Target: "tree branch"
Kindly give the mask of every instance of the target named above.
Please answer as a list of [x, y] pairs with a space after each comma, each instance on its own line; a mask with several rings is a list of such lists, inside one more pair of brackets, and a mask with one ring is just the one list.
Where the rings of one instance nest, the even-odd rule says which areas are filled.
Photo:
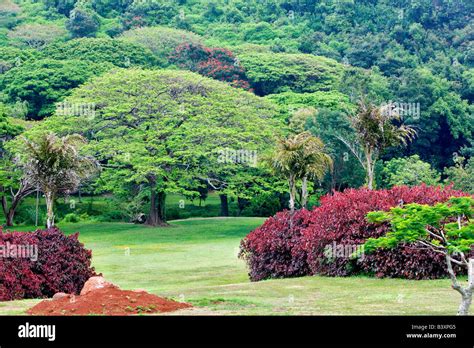
[[361, 153], [357, 151], [355, 147], [341, 136], [340, 136], [336, 134], [335, 137], [343, 143], [353, 154], [360, 163], [364, 169], [368, 169], [366, 167], [366, 164]]
[[451, 261], [454, 261], [447, 252], [446, 254], [446, 260], [448, 269], [448, 273], [450, 276], [452, 283], [452, 288], [457, 291], [463, 296], [465, 296], [465, 291], [458, 282], [455, 274], [453, 269]]

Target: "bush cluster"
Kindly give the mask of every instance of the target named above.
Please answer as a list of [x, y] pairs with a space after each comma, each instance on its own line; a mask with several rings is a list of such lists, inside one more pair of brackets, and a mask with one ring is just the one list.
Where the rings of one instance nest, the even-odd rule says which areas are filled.
[[[18, 299], [50, 297], [59, 292], [74, 294], [79, 294], [85, 282], [92, 276], [96, 275], [91, 263], [92, 254], [90, 250], [85, 249], [83, 244], [79, 242], [77, 233], [66, 237], [59, 229], [53, 228], [46, 230], [39, 230], [32, 232], [3, 232], [0, 228], [0, 248], [3, 252], [0, 256], [0, 301], [6, 301]], [[31, 250], [27, 254], [26, 250]]]
[[295, 212], [292, 219], [288, 211], [282, 212], [269, 219], [260, 227], [250, 233], [241, 243], [241, 254], [247, 261], [250, 271], [251, 280], [261, 280], [267, 278], [286, 277], [319, 274], [329, 276], [346, 276], [360, 274], [370, 274], [379, 277], [398, 277], [410, 279], [432, 279], [447, 276], [444, 257], [429, 250], [417, 248], [413, 245], [403, 245], [391, 250], [379, 250], [356, 260], [350, 256], [370, 237], [379, 237], [388, 231], [389, 225], [375, 225], [367, 222], [366, 216], [369, 211], [388, 210], [392, 207], [409, 203], [432, 204], [448, 201], [449, 197], [467, 195], [450, 187], [430, 187], [423, 185], [413, 187], [400, 186], [387, 190], [351, 189], [324, 196], [319, 207], [315, 207], [312, 211], [303, 210]]

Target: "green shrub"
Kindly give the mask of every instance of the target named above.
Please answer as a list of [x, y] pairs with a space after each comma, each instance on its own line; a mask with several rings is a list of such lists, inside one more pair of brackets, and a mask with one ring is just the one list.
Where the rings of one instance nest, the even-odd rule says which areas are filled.
[[69, 213], [64, 216], [64, 218], [60, 221], [68, 223], [76, 223], [87, 220], [89, 219], [89, 215], [88, 217], [87, 213], [79, 214], [81, 215], [74, 213]]

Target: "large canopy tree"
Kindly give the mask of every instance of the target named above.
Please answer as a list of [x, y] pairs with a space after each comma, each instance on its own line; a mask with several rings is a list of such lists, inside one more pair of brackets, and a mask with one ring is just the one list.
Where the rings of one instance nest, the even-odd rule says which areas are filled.
[[66, 31], [65, 29], [53, 24], [38, 24], [23, 24], [16, 27], [8, 33], [8, 37], [13, 41], [13, 43], [21, 47], [26, 47], [36, 49], [41, 49], [46, 45], [54, 41], [66, 36]]
[[343, 72], [343, 66], [335, 61], [324, 57], [318, 57], [311, 55], [300, 54], [272, 53], [258, 53], [252, 52], [238, 55], [238, 59], [244, 69], [252, 87], [257, 95], [265, 95], [277, 93], [290, 90], [294, 92], [315, 92], [321, 90], [334, 90], [338, 88], [342, 78]]
[[20, 134], [23, 129], [22, 127], [13, 123], [7, 115], [8, 110], [4, 105], [0, 103], [0, 202], [5, 218], [7, 226], [12, 226], [15, 213], [22, 199], [36, 190], [28, 181], [19, 169], [15, 159], [7, 148], [6, 143]]
[[134, 69], [117, 69], [93, 80], [76, 90], [67, 101], [74, 104], [96, 104], [95, 117], [87, 119], [65, 114], [46, 119], [38, 128], [53, 129], [62, 134], [79, 132], [89, 139], [89, 149], [101, 162], [105, 169], [102, 174], [107, 190], [121, 190], [121, 184], [133, 183], [141, 185], [149, 193], [150, 207], [147, 223], [154, 226], [166, 224], [165, 199], [167, 193], [178, 193], [188, 195], [196, 193], [203, 180], [214, 178], [222, 166], [246, 169], [248, 165], [239, 161], [221, 160], [220, 150], [227, 149], [262, 152], [273, 140], [273, 135], [279, 133], [279, 126], [275, 120], [277, 112], [273, 104], [252, 94], [190, 72], [161, 70], [157, 71]]

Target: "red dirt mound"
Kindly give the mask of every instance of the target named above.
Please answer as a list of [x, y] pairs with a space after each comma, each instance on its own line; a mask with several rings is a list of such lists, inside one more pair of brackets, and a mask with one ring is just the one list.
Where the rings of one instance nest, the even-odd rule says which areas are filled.
[[68, 295], [64, 297], [53, 300], [44, 300], [28, 310], [27, 313], [33, 315], [50, 315], [54, 316], [61, 315], [127, 315], [146, 314], [175, 311], [175, 310], [192, 307], [191, 305], [170, 300], [151, 294], [142, 291], [138, 292], [136, 291], [122, 290], [115, 288], [108, 287], [106, 288], [98, 289], [81, 296]]

